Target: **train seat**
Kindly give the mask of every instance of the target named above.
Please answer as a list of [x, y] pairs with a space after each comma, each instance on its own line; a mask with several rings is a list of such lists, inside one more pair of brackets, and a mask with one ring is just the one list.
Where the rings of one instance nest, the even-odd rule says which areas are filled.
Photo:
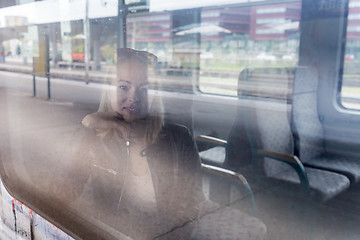
[[255, 217], [257, 211], [253, 193], [251, 188], [244, 176], [238, 173], [218, 167], [202, 164], [203, 180], [203, 191], [205, 199], [200, 205], [200, 210], [199, 217], [194, 228], [191, 239], [227, 239], [262, 240], [267, 238], [267, 227], [259, 218]]
[[[292, 97], [289, 93], [293, 85], [293, 71], [286, 69], [246, 69], [239, 74], [239, 97], [248, 100], [248, 107], [239, 107], [235, 123], [229, 136], [227, 141], [205, 136], [198, 136], [197, 141], [210, 143], [217, 146], [204, 151], [200, 153], [202, 161], [214, 165], [222, 165], [226, 167], [242, 173], [247, 177], [259, 176], [272, 179], [283, 183], [293, 188], [299, 188], [314, 199], [325, 201], [333, 197], [348, 188], [350, 184], [349, 179], [343, 175], [332, 172], [304, 166], [302, 162], [294, 154], [294, 141], [290, 126], [289, 119], [291, 105], [289, 103]], [[262, 82], [261, 78], [267, 78], [267, 72], [271, 79], [273, 75], [277, 77], [276, 88], [279, 91], [275, 93], [263, 87], [264, 82], [271, 82], [267, 79]]]
[[[290, 94], [293, 87], [294, 78], [293, 69], [283, 71], [285, 76], [282, 81], [277, 83], [277, 87], [282, 90], [282, 94], [270, 98], [261, 96], [257, 96], [253, 98], [252, 109], [245, 117], [245, 122], [248, 136], [251, 144], [253, 159], [258, 174], [260, 175], [283, 183], [291, 188], [299, 189], [312, 199], [320, 201], [326, 201], [340, 193], [348, 188], [350, 184], [349, 179], [343, 175], [327, 171], [304, 166], [301, 157], [299, 160], [294, 154], [294, 140], [290, 125], [291, 100], [293, 96]], [[265, 88], [262, 82], [254, 83], [252, 76], [256, 76], [257, 71], [264, 71], [264, 69], [252, 69], [248, 78], [244, 80], [261, 89]]]
[[252, 131], [248, 131], [253, 153], [253, 160], [257, 167], [257, 172], [264, 176], [286, 184], [290, 187], [300, 190], [312, 199], [320, 201], [324, 201], [328, 200], [347, 189], [350, 185], [350, 181], [346, 176], [336, 173], [304, 166], [300, 160], [294, 154], [294, 141], [288, 120], [288, 110], [289, 106], [286, 104], [278, 104], [274, 103], [264, 105], [264, 102], [254, 102], [254, 114], [250, 114], [247, 118], [252, 122], [245, 121], [249, 124], [254, 124]]
[[346, 175], [353, 184], [360, 180], [360, 159], [358, 158], [337, 154], [333, 154], [326, 151], [324, 140], [324, 130], [318, 116], [317, 105], [317, 98], [318, 78], [317, 71], [311, 67], [299, 67], [296, 70], [293, 94], [292, 123], [293, 130], [298, 140], [299, 156], [302, 161], [305, 165], [337, 172]]
[[[251, 106], [249, 107], [242, 105], [237, 107], [237, 111], [234, 123], [229, 135], [226, 140], [216, 138], [202, 135], [197, 137], [196, 140], [199, 146], [203, 146], [207, 143], [207, 148], [199, 152], [202, 162], [207, 164], [224, 167], [235, 171], [239, 171], [243, 174], [249, 173], [247, 177], [252, 175], [250, 143], [246, 133], [247, 129], [245, 127], [244, 118], [251, 110]], [[271, 68], [259, 68], [255, 69], [247, 68], [240, 72], [238, 79], [238, 98], [246, 99], [250, 96], [276, 98], [285, 99], [289, 97], [288, 92], [288, 80], [293, 77], [292, 73], [289, 69]], [[265, 82], [269, 84], [270, 88], [262, 88], [261, 85]]]
[[192, 235], [192, 239], [207, 239], [211, 240], [216, 239], [233, 239], [254, 240], [267, 239], [267, 229], [264, 223], [257, 218], [249, 215], [243, 212], [233, 209], [229, 207], [220, 207], [216, 204], [206, 206], [208, 207], [207, 211], [211, 211], [213, 213], [209, 214], [203, 215], [200, 219], [194, 230]]

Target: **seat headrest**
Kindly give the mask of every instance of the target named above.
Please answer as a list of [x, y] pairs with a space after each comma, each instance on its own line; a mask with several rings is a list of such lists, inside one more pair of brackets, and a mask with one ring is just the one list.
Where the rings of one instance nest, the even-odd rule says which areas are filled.
[[308, 66], [304, 67], [298, 67], [295, 72], [294, 91], [293, 89], [294, 94], [297, 94], [311, 92], [315, 92], [317, 91], [318, 83], [318, 75], [316, 69], [312, 67], [306, 67]]

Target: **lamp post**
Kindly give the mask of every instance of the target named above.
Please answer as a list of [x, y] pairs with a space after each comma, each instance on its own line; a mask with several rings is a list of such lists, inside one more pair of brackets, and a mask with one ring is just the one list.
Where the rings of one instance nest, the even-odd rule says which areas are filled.
[[88, 14], [89, 10], [89, 1], [87, 0], [85, 0], [85, 10], [84, 29], [84, 47], [85, 55], [84, 53], [85, 71], [85, 81], [87, 85], [89, 82], [89, 54], [90, 56], [89, 47], [89, 18]]
[[126, 27], [126, 17], [128, 12], [127, 7], [124, 0], [118, 0], [118, 10], [117, 27], [118, 25], [117, 34], [117, 49], [124, 48], [125, 48], [127, 43], [126, 36], [127, 38]]

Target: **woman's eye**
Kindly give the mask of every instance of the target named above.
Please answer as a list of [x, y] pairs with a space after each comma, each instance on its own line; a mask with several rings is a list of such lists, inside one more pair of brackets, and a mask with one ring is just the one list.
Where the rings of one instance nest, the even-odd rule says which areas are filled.
[[128, 90], [128, 87], [125, 85], [120, 85], [119, 88], [123, 90]]

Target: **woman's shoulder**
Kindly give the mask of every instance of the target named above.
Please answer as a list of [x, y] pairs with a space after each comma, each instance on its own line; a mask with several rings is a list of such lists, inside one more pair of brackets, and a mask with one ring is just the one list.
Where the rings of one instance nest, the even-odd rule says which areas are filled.
[[87, 128], [93, 129], [102, 128], [110, 128], [117, 123], [113, 113], [101, 112], [96, 112], [86, 115], [82, 120], [81, 124]]

